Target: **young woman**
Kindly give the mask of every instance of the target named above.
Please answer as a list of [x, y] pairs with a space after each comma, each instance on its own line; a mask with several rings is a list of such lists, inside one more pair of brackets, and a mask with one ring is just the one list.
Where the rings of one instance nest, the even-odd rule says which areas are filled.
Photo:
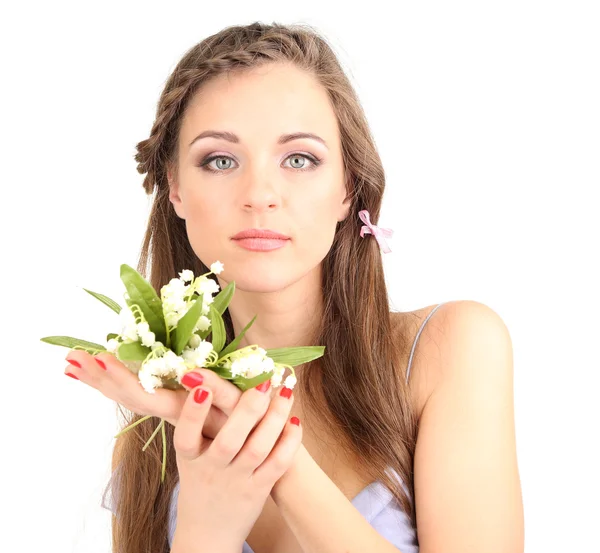
[[149, 414], [167, 419], [167, 478], [161, 485], [162, 441], [156, 438], [145, 452], [141, 450], [159, 420], [151, 417], [115, 441], [109, 506], [113, 512], [113, 548], [115, 552], [328, 553], [440, 552], [515, 553], [523, 551], [523, 513], [514, 432], [511, 337], [504, 323], [492, 309], [475, 301], [452, 301], [409, 312], [390, 312], [381, 255], [387, 250], [377, 225], [385, 183], [384, 171], [359, 101], [327, 41], [309, 27], [255, 24], [227, 28], [188, 50], [165, 85], [149, 138], [139, 143], [136, 158], [147, 194], [156, 193], [138, 268], [148, 278], [157, 291], [185, 268], [202, 275], [218, 259], [226, 269], [214, 277], [221, 287], [234, 280], [237, 292], [224, 315], [229, 342], [257, 314], [241, 345], [257, 344], [266, 349], [299, 345], [326, 345], [326, 355], [297, 369], [298, 383], [293, 390], [240, 389], [203, 367], [192, 370], [183, 380], [184, 389], [145, 393], [135, 376], [108, 352], [94, 357], [82, 351], [70, 351], [68, 372], [131, 411], [127, 425]]

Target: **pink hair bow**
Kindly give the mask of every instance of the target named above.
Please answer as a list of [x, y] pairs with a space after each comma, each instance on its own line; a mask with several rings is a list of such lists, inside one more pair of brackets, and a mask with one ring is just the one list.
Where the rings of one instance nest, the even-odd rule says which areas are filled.
[[361, 210], [358, 215], [365, 224], [361, 229], [360, 236], [364, 238], [364, 234], [373, 234], [377, 240], [381, 248], [384, 253], [390, 253], [391, 251], [383, 237], [391, 238], [393, 234], [393, 229], [381, 228], [375, 225], [370, 222], [370, 216], [368, 210]]

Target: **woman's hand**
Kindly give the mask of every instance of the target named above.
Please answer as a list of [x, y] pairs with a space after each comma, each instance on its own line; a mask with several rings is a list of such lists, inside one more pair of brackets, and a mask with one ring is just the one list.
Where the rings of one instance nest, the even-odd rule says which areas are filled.
[[[189, 394], [187, 390], [171, 390], [163, 388], [157, 388], [154, 394], [147, 393], [141, 385], [137, 376], [112, 354], [103, 352], [95, 357], [82, 350], [71, 350], [67, 356], [67, 361], [74, 361], [65, 370], [65, 374], [70, 373], [84, 383], [98, 390], [105, 396], [115, 401], [129, 410], [141, 416], [151, 415], [162, 418], [175, 426]], [[211, 389], [213, 398], [210, 410], [203, 429], [205, 436], [209, 438], [215, 437], [239, 401], [242, 391], [233, 384], [210, 370], [199, 368], [189, 372], [191, 380], [196, 376], [196, 381], [189, 388], [200, 385], [200, 378], [203, 385]]]
[[268, 381], [262, 385], [245, 391], [223, 426], [213, 440], [203, 437], [203, 428], [212, 404], [212, 392], [204, 386], [195, 387], [189, 394], [178, 419], [173, 438], [180, 481], [180, 488], [177, 506], [177, 525], [172, 548], [186, 550], [186, 544], [214, 546], [239, 550], [256, 522], [274, 485], [291, 465], [302, 441], [302, 429], [288, 420], [294, 398], [276, 394], [271, 398]]

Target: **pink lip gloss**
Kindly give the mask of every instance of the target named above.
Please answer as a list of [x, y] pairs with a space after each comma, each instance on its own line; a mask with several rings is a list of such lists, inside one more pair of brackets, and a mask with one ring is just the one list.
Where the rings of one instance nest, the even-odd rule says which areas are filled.
[[258, 252], [270, 251], [284, 247], [289, 240], [287, 239], [259, 238], [244, 238], [234, 240], [235, 243], [248, 250], [253, 251], [260, 251]]

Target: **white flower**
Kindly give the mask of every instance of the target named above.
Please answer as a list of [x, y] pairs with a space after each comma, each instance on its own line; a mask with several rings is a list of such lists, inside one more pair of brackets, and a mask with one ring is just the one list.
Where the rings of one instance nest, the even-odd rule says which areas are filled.
[[147, 322], [141, 322], [136, 325], [136, 329], [139, 336], [143, 345], [149, 347], [154, 343], [155, 339], [155, 334], [149, 330], [149, 326]]
[[209, 294], [213, 294], [219, 291], [219, 287], [217, 283], [212, 279], [207, 277], [203, 277], [199, 279], [197, 286], [198, 293], [204, 293], [205, 297]]
[[186, 289], [187, 287], [184, 281], [178, 278], [172, 278], [166, 286], [170, 294], [171, 293], [177, 293], [178, 291], [182, 291]]
[[150, 371], [145, 369], [145, 366], [140, 369], [138, 373], [138, 377], [141, 384], [145, 390], [149, 393], [155, 393], [155, 389], [162, 386], [162, 382], [160, 378], [156, 376]]
[[185, 270], [179, 273], [180, 279], [184, 282], [188, 282], [193, 280], [194, 279], [194, 275], [192, 271], [190, 270]]
[[282, 374], [275, 372], [271, 379], [271, 386], [274, 388], [280, 386], [282, 379]]
[[184, 358], [175, 354], [172, 350], [167, 350], [164, 355], [162, 359], [164, 359], [165, 365], [168, 367], [169, 373], [176, 372], [187, 369]]
[[151, 347], [154, 344], [155, 340], [155, 333], [151, 332], [147, 332], [147, 333], [140, 334], [141, 341], [143, 345], [147, 347]]
[[196, 334], [192, 334], [192, 335], [189, 340], [187, 346], [192, 349], [196, 349], [200, 343], [201, 341], [201, 337]]
[[181, 367], [177, 372], [177, 374], [180, 379], [187, 370], [185, 369], [192, 369], [196, 367], [201, 367], [206, 365], [206, 361], [209, 355], [213, 351], [212, 343], [204, 340], [201, 340], [198, 346], [193, 349], [184, 349], [182, 356], [185, 361], [185, 367]]
[[211, 324], [209, 319], [204, 315], [201, 315], [198, 320], [195, 327], [194, 331], [198, 330], [202, 331], [205, 331], [209, 329]]
[[219, 261], [217, 261], [212, 264], [211, 264], [210, 268], [211, 272], [215, 274], [219, 274], [223, 271], [224, 267], [224, 265]]
[[111, 338], [107, 343], [107, 351], [114, 353], [118, 348], [120, 344], [121, 343], [117, 340], [113, 338]]
[[284, 383], [285, 387], [292, 389], [293, 389], [297, 382], [297, 378], [293, 375], [289, 375], [285, 380]]
[[227, 363], [227, 368], [230, 369], [232, 376], [241, 376], [247, 378], [252, 378], [260, 374], [273, 371], [275, 367], [273, 360], [266, 356], [266, 350], [259, 347], [250, 347], [235, 354], [230, 357], [230, 363]]
[[126, 339], [133, 341], [137, 341], [138, 337], [137, 328], [135, 317], [133, 313], [128, 306], [122, 308], [119, 314], [122, 323], [122, 327], [121, 336]]
[[162, 348], [163, 346], [162, 342], [158, 341], [156, 341], [150, 346], [152, 350], [153, 351], [159, 348]]
[[169, 371], [164, 359], [165, 358], [160, 357], [158, 358], [152, 358], [147, 360], [144, 364], [142, 368], [145, 372], [149, 373], [155, 376], [162, 376], [169, 373]]
[[165, 313], [165, 320], [166, 324], [170, 327], [176, 326], [176, 325], [180, 318], [178, 313], [174, 311], [174, 312]]
[[278, 365], [275, 365], [273, 369], [275, 374], [277, 374], [281, 376], [282, 377], [285, 371], [285, 367], [281, 365], [277, 364]]
[[196, 348], [201, 354], [206, 356], [207, 357], [213, 349], [213, 347], [212, 343], [205, 340], [202, 340], [198, 347]]

